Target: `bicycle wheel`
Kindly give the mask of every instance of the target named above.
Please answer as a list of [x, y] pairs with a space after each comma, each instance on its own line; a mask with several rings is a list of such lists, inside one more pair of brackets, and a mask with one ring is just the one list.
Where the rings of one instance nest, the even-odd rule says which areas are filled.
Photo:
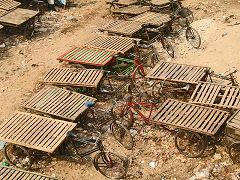
[[32, 163], [32, 159], [28, 151], [25, 147], [9, 143], [9, 144], [6, 145], [4, 149], [4, 155], [6, 159], [10, 164], [22, 169], [29, 170], [31, 167]]
[[184, 131], [179, 131], [176, 133], [175, 140], [175, 145], [177, 149], [178, 149], [180, 153], [190, 158], [196, 158], [201, 156], [204, 152], [206, 145], [205, 147], [205, 143], [202, 137], [202, 136], [197, 133]]
[[133, 148], [134, 142], [133, 144], [133, 139], [129, 130], [123, 125], [119, 123], [115, 122], [110, 125], [110, 128], [114, 137], [118, 142], [120, 144], [125, 148], [129, 150], [131, 150]]
[[230, 157], [234, 163], [240, 163], [240, 142], [235, 143], [231, 144], [229, 148], [228, 149], [228, 150]]
[[172, 46], [170, 41], [165, 37], [163, 37], [162, 40], [162, 45], [163, 47], [172, 58], [174, 58], [174, 53], [175, 55], [174, 51], [173, 46]]
[[190, 27], [189, 26], [186, 30], [186, 35], [185, 33], [187, 41], [195, 48], [196, 48], [196, 49], [200, 47], [201, 43], [201, 38], [198, 32], [194, 28]]
[[98, 171], [103, 175], [109, 178], [119, 179], [124, 177], [126, 175], [128, 168], [128, 161], [116, 154], [110, 152], [106, 152], [106, 151], [104, 152], [100, 152], [95, 155], [94, 160], [94, 166], [96, 169]]
[[151, 66], [152, 68], [156, 66], [155, 65], [160, 61], [159, 55], [155, 53], [152, 53], [151, 58]]
[[161, 82], [156, 82], [152, 87], [152, 92], [151, 92], [153, 97], [155, 98], [159, 98], [161, 95], [162, 90], [162, 86]]

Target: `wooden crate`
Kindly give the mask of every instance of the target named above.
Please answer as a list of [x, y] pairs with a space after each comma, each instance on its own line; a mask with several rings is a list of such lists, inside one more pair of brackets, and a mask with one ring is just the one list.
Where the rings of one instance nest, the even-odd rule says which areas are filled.
[[90, 47], [93, 47], [100, 48], [112, 51], [115, 51], [124, 54], [132, 48], [134, 47], [133, 39], [131, 38], [126, 37], [114, 36], [100, 35], [92, 39], [83, 45]]
[[52, 86], [46, 86], [27, 101], [23, 104], [23, 107], [38, 112], [47, 114], [61, 118], [72, 121], [75, 121], [88, 107], [84, 105], [88, 101], [96, 102], [96, 99], [85, 95], [67, 90], [60, 88]]
[[31, 10], [19, 8], [16, 9], [1, 17], [0, 18], [0, 23], [5, 26], [5, 25], [8, 26], [12, 26], [16, 27], [20, 25], [33, 18], [39, 14], [39, 12]]
[[51, 153], [55, 151], [58, 146], [64, 141], [67, 136], [67, 132], [71, 131], [77, 125], [74, 123], [48, 118], [28, 113], [19, 112], [15, 112], [8, 120], [3, 122], [0, 126], [0, 140], [11, 143], [38, 150]]
[[216, 109], [192, 104], [171, 99], [168, 99], [160, 106], [155, 114], [154, 114], [152, 120], [151, 118], [151, 123], [154, 123], [164, 125], [168, 125], [183, 129], [185, 130], [192, 131], [208, 135], [214, 135], [219, 129], [227, 120], [229, 116], [228, 112]]
[[0, 9], [6, 10], [7, 11], [15, 9], [19, 6], [21, 5], [21, 3], [16, 1], [10, 0], [1, 0], [0, 3]]
[[58, 179], [48, 176], [33, 172], [26, 171], [10, 167], [8, 167], [0, 165], [0, 176], [1, 180], [56, 180]]
[[43, 76], [43, 83], [47, 84], [56, 85], [69, 86], [80, 87], [84, 87], [97, 88], [97, 87], [102, 79], [104, 74], [104, 71], [95, 69], [86, 69], [68, 68], [53, 68]]
[[239, 110], [233, 114], [227, 123], [226, 132], [225, 131], [226, 136], [228, 136], [236, 140], [236, 141], [240, 141], [240, 110]]
[[161, 26], [169, 22], [172, 19], [168, 16], [170, 15], [160, 13], [150, 12], [146, 12], [144, 13], [129, 19], [130, 20], [140, 22], [144, 24], [149, 24], [155, 26]]
[[113, 9], [112, 12], [115, 14], [121, 14], [134, 15], [138, 15], [150, 10], [150, 7], [148, 6], [141, 6], [131, 5], [133, 6], [129, 6], [120, 8]]
[[80, 47], [76, 47], [65, 53], [56, 59], [59, 60], [69, 62], [73, 62], [75, 63], [102, 67], [110, 63], [114, 59], [114, 55], [118, 54], [117, 53], [113, 51], [93, 47], [89, 47], [84, 46]]
[[109, 33], [113, 33], [117, 34], [131, 37], [134, 33], [138, 32], [142, 27], [142, 23], [134, 21], [127, 21], [121, 20], [117, 20], [107, 25], [102, 28], [99, 28], [100, 31], [107, 31]]
[[205, 82], [199, 82], [199, 83], [196, 87], [191, 97], [190, 102], [192, 103], [204, 105], [215, 106], [226, 108], [240, 109], [240, 87], [213, 83]]
[[175, 82], [179, 82], [193, 84], [197, 84], [199, 81], [207, 79], [206, 78], [210, 72], [210, 68], [208, 67], [197, 66], [182, 64], [162, 61], [156, 65], [150, 72], [146, 77], [150, 79], [161, 80], [165, 80]]

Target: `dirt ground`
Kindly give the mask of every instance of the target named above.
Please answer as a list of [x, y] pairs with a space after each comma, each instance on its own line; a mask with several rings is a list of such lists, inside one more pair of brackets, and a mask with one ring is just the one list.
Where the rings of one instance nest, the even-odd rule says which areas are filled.
[[[19, 43], [17, 46], [13, 47], [1, 56], [0, 63], [0, 121], [3, 121], [11, 115], [15, 110], [21, 110], [21, 104], [31, 96], [33, 92], [41, 86], [40, 81], [44, 73], [53, 67], [60, 67], [61, 65], [56, 59], [59, 55], [74, 46], [80, 45], [97, 33], [97, 28], [108, 22], [111, 18], [108, 13], [107, 6], [103, 0], [93, 1], [82, 1], [76, 0], [81, 6], [64, 10], [57, 13], [48, 13], [44, 16], [50, 19], [58, 17], [59, 20], [55, 22], [56, 30], [37, 36], [32, 40]], [[189, 159], [179, 154], [174, 145], [173, 136], [169, 133], [159, 128], [145, 127], [140, 129], [141, 133], [135, 137], [136, 143], [135, 148], [130, 151], [124, 150], [116, 144], [110, 146], [111, 142], [111, 137], [106, 141], [106, 145], [111, 149], [118, 152], [123, 155], [128, 156], [131, 160], [131, 165], [126, 179], [225, 179], [238, 179], [237, 174], [240, 174], [240, 167], [232, 164], [231, 160], [223, 147], [217, 147], [217, 154], [198, 159]], [[234, 68], [240, 70], [240, 45], [239, 41], [240, 37], [240, 1], [234, 0], [221, 0], [217, 1], [207, 0], [203, 1], [193, 0], [185, 0], [184, 5], [190, 7], [193, 11], [195, 15], [195, 21], [192, 25], [200, 32], [203, 42], [202, 47], [198, 50], [191, 48], [183, 38], [177, 41], [174, 46], [176, 53], [176, 59], [167, 58], [168, 61], [178, 62], [211, 67], [216, 73], [223, 73]], [[106, 179], [96, 171], [90, 162], [77, 164], [64, 161], [54, 161], [49, 165], [48, 163], [40, 172], [62, 179], [72, 180], [85, 179]], [[153, 168], [149, 166], [149, 162], [155, 162], [157, 166]], [[238, 71], [237, 75], [239, 80], [240, 75]]]

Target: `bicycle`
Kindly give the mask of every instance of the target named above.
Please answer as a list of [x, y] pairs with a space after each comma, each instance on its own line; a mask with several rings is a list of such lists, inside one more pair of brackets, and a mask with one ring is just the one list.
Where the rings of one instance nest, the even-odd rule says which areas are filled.
[[[96, 170], [100, 172], [103, 175], [109, 178], [121, 178], [125, 176], [127, 172], [128, 166], [128, 161], [122, 157], [114, 153], [105, 150], [101, 140], [101, 133], [98, 132], [99, 136], [95, 137], [95, 139], [92, 135], [89, 137], [79, 137], [79, 135], [74, 132], [68, 132], [67, 138], [58, 149], [59, 154], [55, 153], [56, 157], [66, 159], [70, 158], [74, 161], [78, 162], [80, 159], [85, 157], [95, 152], [100, 151], [94, 157], [93, 163]], [[23, 169], [27, 170], [31, 168], [33, 164], [35, 158], [40, 157], [41, 159], [45, 156], [48, 156], [48, 154], [43, 152], [28, 148], [18, 145], [9, 143], [5, 146], [4, 151], [4, 155], [6, 159], [10, 164]], [[93, 146], [92, 148], [84, 152], [80, 153], [80, 150], [87, 146]]]
[[[210, 78], [211, 82], [213, 82], [212, 77], [220, 79], [227, 81], [228, 81], [227, 85], [238, 86], [239, 86], [239, 84], [236, 77], [233, 75], [239, 71], [237, 70], [235, 70], [231, 72], [230, 70], [228, 71], [227, 71], [223, 74], [218, 74], [214, 73], [214, 72], [213, 70], [210, 74]], [[224, 75], [225, 74], [227, 75]]]

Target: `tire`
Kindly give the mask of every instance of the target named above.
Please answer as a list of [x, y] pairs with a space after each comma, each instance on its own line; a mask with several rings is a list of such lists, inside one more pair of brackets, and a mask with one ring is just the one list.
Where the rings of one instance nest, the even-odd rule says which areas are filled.
[[228, 149], [228, 150], [230, 157], [234, 163], [238, 163], [239, 165], [240, 161], [240, 142], [235, 143], [231, 144], [229, 148]]
[[32, 164], [32, 159], [28, 151], [25, 147], [9, 143], [5, 146], [4, 151], [4, 155], [7, 161], [12, 165], [22, 169], [29, 170], [31, 168]]
[[160, 61], [159, 55], [155, 53], [154, 52], [151, 56], [151, 67], [154, 68], [156, 64]]
[[110, 152], [106, 152], [100, 152], [95, 155], [93, 163], [94, 163], [94, 166], [96, 169], [98, 171], [103, 175], [109, 178], [118, 179], [125, 177], [126, 174], [128, 169], [128, 161], [116, 154]]
[[198, 49], [200, 47], [201, 43], [201, 38], [199, 34], [196, 29], [189, 27], [191, 28], [187, 28], [186, 31], [186, 38], [189, 43], [195, 48]]
[[174, 54], [175, 55], [173, 47], [171, 43], [167, 38], [163, 37], [162, 39], [162, 43], [163, 47], [172, 58], [174, 58]]
[[197, 133], [184, 131], [179, 131], [176, 133], [175, 140], [175, 145], [177, 149], [178, 149], [180, 153], [190, 158], [197, 158], [203, 155], [204, 152], [206, 147], [205, 144], [205, 142], [201, 135]]
[[110, 128], [114, 137], [118, 142], [120, 144], [125, 148], [128, 150], [131, 150], [133, 148], [134, 144], [132, 136], [129, 130], [123, 125], [119, 123], [115, 122], [110, 125]]

